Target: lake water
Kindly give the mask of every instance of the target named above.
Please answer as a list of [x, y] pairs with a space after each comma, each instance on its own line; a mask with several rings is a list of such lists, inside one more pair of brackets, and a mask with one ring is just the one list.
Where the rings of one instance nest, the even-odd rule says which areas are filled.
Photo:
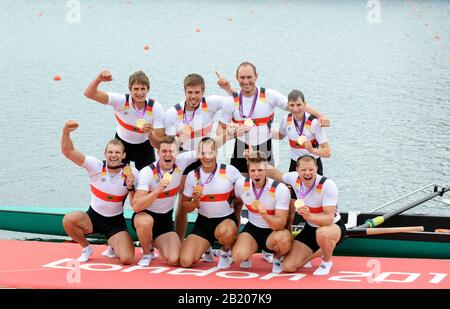
[[[67, 119], [76, 119], [81, 125], [73, 135], [75, 146], [85, 154], [102, 157], [104, 144], [114, 135], [116, 125], [112, 109], [89, 100], [83, 96], [84, 87], [105, 67], [112, 72], [114, 81], [100, 87], [105, 91], [127, 92], [128, 75], [140, 68], [150, 75], [152, 95], [167, 109], [184, 97], [182, 78], [194, 71], [205, 76], [208, 94], [225, 94], [216, 86], [215, 68], [237, 85], [233, 77], [237, 65], [243, 61], [251, 61], [257, 66], [259, 73], [258, 85], [288, 94], [292, 89], [302, 89], [309, 103], [332, 119], [332, 127], [326, 130], [333, 157], [324, 160], [325, 175], [334, 180], [339, 188], [339, 207], [344, 210], [369, 210], [387, 201], [428, 183], [450, 185], [450, 1], [248, 1], [4, 1], [0, 2], [0, 33], [1, 101], [0, 126], [2, 150], [0, 154], [4, 176], [0, 178], [0, 194], [3, 205], [24, 205], [86, 208], [90, 200], [86, 172], [64, 158], [60, 151], [61, 128]], [[276, 161], [279, 168], [287, 170], [289, 159], [287, 142], [283, 141], [276, 148]], [[438, 214], [450, 213], [448, 205], [433, 201], [428, 208], [416, 210]], [[53, 76], [60, 74], [63, 80], [55, 82]]]

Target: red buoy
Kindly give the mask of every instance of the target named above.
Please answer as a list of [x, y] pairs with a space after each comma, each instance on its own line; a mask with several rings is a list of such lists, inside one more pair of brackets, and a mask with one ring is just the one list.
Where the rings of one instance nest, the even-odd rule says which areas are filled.
[[61, 76], [59, 75], [55, 75], [54, 77], [54, 81], [60, 81], [61, 80]]
[[149, 45], [144, 45], [144, 50], [149, 50], [150, 49]]

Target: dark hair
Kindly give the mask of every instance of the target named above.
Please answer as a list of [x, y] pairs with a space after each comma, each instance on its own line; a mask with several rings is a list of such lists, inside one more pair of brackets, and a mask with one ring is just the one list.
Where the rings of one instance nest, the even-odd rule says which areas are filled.
[[257, 75], [257, 71], [255, 65], [249, 62], [243, 62], [237, 67], [236, 74], [237, 76], [238, 74], [238, 72], [241, 67], [246, 66], [250, 66], [252, 68], [255, 75], [255, 76]]
[[247, 160], [247, 166], [250, 166], [251, 163], [257, 163], [266, 162], [267, 164], [267, 157], [265, 153], [261, 151], [255, 151], [257, 152], [252, 152], [249, 156]]
[[142, 85], [146, 85], [148, 90], [150, 90], [150, 83], [149, 79], [146, 74], [142, 71], [138, 71], [129, 76], [129, 89], [131, 92], [132, 85], [135, 83]]
[[300, 97], [302, 101], [305, 102], [304, 94], [299, 90], [293, 90], [289, 93], [288, 97], [288, 101], [297, 101]]
[[184, 80], [184, 89], [187, 90], [185, 89], [189, 86], [196, 86], [200, 85], [202, 89], [202, 91], [205, 91], [205, 82], [202, 76], [198, 74], [194, 73], [187, 75]]

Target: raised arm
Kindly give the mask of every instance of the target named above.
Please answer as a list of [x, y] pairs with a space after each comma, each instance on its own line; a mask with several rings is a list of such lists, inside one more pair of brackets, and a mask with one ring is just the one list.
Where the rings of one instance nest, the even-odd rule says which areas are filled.
[[102, 70], [98, 75], [87, 87], [84, 92], [84, 95], [88, 98], [96, 101], [102, 104], [107, 104], [108, 102], [108, 94], [105, 92], [98, 90], [98, 87], [101, 82], [107, 82], [112, 81], [112, 77], [111, 73], [107, 70]]
[[218, 86], [224, 90], [225, 90], [228, 95], [232, 95], [234, 91], [231, 87], [231, 85], [229, 81], [221, 76], [221, 75], [216, 69], [215, 73], [218, 79], [218, 83], [217, 81]]
[[81, 153], [77, 150], [74, 147], [70, 134], [72, 131], [76, 130], [79, 125], [76, 121], [68, 120], [64, 126], [62, 134], [61, 143], [61, 150], [65, 157], [72, 161], [76, 164], [78, 165], [82, 165], [84, 163], [85, 159], [85, 155]]

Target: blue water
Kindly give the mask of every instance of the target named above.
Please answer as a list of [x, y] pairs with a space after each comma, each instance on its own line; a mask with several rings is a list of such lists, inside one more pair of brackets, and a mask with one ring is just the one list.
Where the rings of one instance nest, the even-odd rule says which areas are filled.
[[[369, 23], [367, 15], [370, 10], [363, 1], [242, 1], [80, 1], [80, 23], [75, 22], [67, 1], [4, 1], [0, 2], [0, 85], [0, 126], [2, 150], [0, 154], [3, 172], [0, 182], [0, 194], [3, 205], [27, 205], [61, 207], [88, 207], [89, 197], [86, 172], [63, 157], [59, 147], [62, 126], [67, 119], [76, 119], [81, 126], [73, 135], [75, 145], [82, 153], [102, 157], [104, 143], [114, 135], [115, 121], [111, 108], [93, 102], [83, 96], [84, 87], [105, 67], [112, 72], [114, 81], [100, 87], [105, 91], [126, 92], [129, 74], [140, 69], [147, 72], [151, 80], [151, 93], [166, 109], [184, 97], [182, 80], [189, 73], [196, 72], [205, 76], [208, 94], [224, 94], [217, 86], [213, 71], [217, 69], [237, 86], [233, 76], [238, 63], [248, 60], [256, 64], [259, 72], [258, 84], [288, 94], [291, 89], [301, 89], [310, 103], [332, 119], [332, 127], [326, 130], [332, 150], [332, 158], [324, 160], [324, 173], [336, 182], [340, 190], [339, 207], [344, 210], [368, 210], [422, 185], [435, 182], [450, 186], [450, 42], [450, 1], [381, 1], [381, 23]], [[278, 168], [287, 170], [289, 159], [287, 142], [283, 142], [275, 148]], [[450, 207], [436, 201], [421, 211], [442, 214]], [[58, 73], [63, 79], [57, 83], [52, 78]]]

